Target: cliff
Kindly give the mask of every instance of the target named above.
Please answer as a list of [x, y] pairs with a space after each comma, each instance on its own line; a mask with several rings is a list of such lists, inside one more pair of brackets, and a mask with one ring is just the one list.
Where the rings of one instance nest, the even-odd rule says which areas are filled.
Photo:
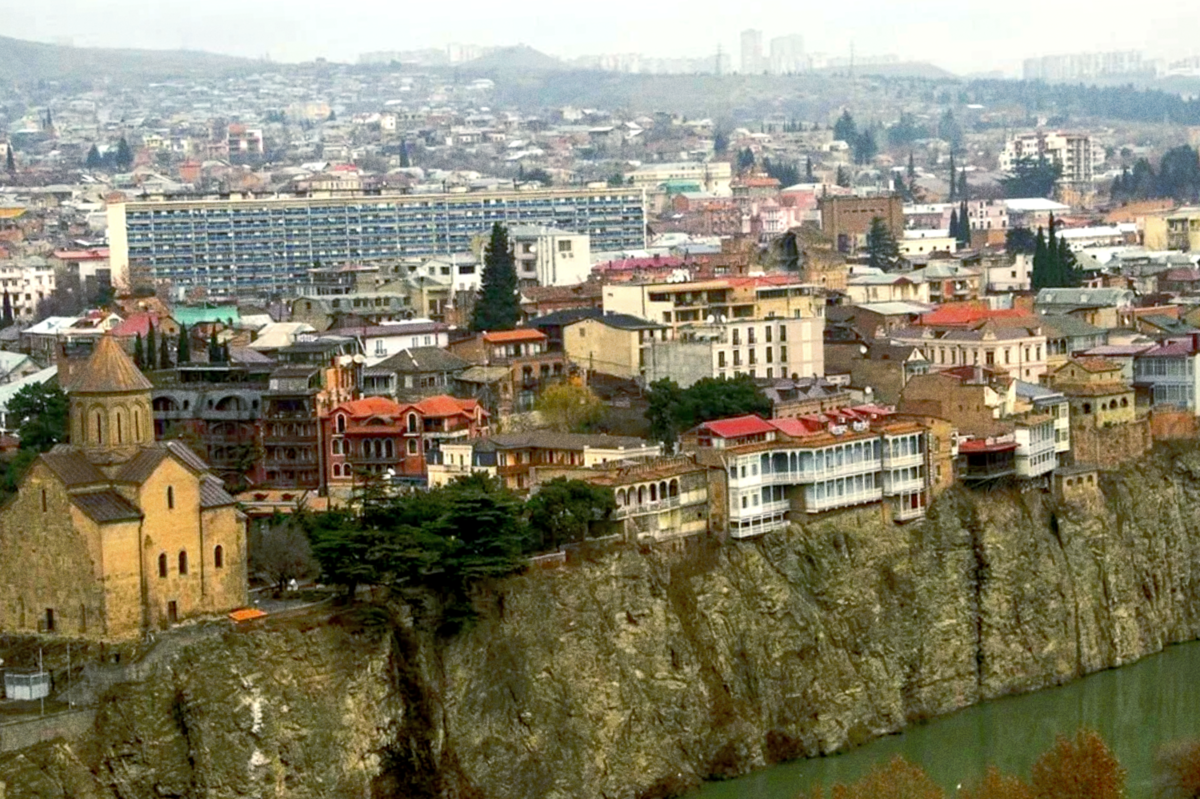
[[893, 527], [869, 509], [820, 518], [783, 534], [682, 554], [626, 549], [555, 571], [530, 573], [507, 582], [474, 628], [439, 645], [402, 624], [378, 622], [353, 630], [332, 626], [202, 636], [160, 659], [140, 680], [119, 685], [105, 696], [92, 735], [76, 743], [47, 744], [0, 758], [0, 777], [13, 797], [286, 797], [451, 796], [492, 798], [663, 796], [703, 778], [730, 775], [783, 759], [832, 751], [983, 699], [1060, 683], [1095, 670], [1120, 665], [1200, 634], [1200, 454], [1163, 452], [1059, 498], [1035, 490], [951, 491], [921, 524]]

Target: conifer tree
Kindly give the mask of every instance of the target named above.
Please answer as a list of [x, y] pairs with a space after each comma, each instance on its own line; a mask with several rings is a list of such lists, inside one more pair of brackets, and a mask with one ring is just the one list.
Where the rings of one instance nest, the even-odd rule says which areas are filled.
[[145, 369], [145, 352], [143, 340], [141, 334], [139, 333], [135, 337], [134, 356], [134, 364], [140, 369]]
[[963, 199], [960, 208], [959, 219], [958, 240], [961, 246], [965, 248], [970, 246], [971, 236], [971, 232], [968, 203]]
[[872, 267], [881, 269], [886, 272], [895, 267], [899, 258], [899, 249], [895, 238], [884, 220], [879, 217], [873, 217], [866, 239], [866, 247], [868, 255], [868, 263]]
[[149, 325], [145, 344], [146, 348], [146, 368], [153, 369], [156, 363], [158, 351], [156, 332], [152, 320]]
[[958, 195], [965, 202], [969, 197], [969, 192], [966, 169], [964, 168], [960, 170]]
[[215, 363], [219, 362], [221, 353], [220, 347], [217, 338], [215, 327], [211, 330], [208, 345], [208, 359], [209, 363]]
[[813, 182], [814, 178], [813, 166], [811, 156], [806, 158], [806, 181], [810, 183]]
[[956, 184], [956, 179], [957, 171], [955, 165], [955, 156], [953, 150], [950, 155], [949, 174], [949, 194], [948, 201], [953, 202], [957, 199]]
[[6, 166], [7, 171], [11, 174], [15, 174], [16, 168], [13, 148], [10, 142], [7, 147]]
[[957, 209], [952, 209], [949, 226], [949, 230], [948, 235], [957, 241], [961, 239], [959, 218]]
[[1037, 291], [1044, 288], [1052, 287], [1053, 277], [1052, 271], [1053, 267], [1049, 256], [1046, 238], [1044, 229], [1039, 227], [1036, 240], [1031, 281], [1033, 290]]
[[851, 184], [851, 180], [849, 172], [844, 167], [839, 165], [836, 174], [836, 184], [840, 187], [849, 188]]
[[227, 364], [231, 362], [231, 357], [230, 348], [228, 340], [222, 345], [221, 354], [221, 361]]
[[188, 333], [184, 324], [180, 323], [180, 328], [177, 346], [177, 364], [185, 364], [190, 362], [190, 343]]
[[100, 169], [103, 164], [103, 160], [96, 144], [93, 143], [87, 155], [85, 165], [87, 169]]
[[172, 368], [169, 352], [168, 344], [165, 335], [159, 345], [158, 369], [165, 370]]
[[118, 168], [123, 169], [127, 169], [132, 165], [134, 160], [132, 151], [124, 135], [119, 141], [115, 157], [115, 163]]
[[3, 294], [2, 318], [0, 318], [0, 327], [8, 327], [14, 322], [11, 298], [6, 288]]
[[1058, 270], [1060, 287], [1076, 287], [1081, 284], [1082, 278], [1074, 254], [1070, 249], [1065, 238], [1060, 237], [1056, 261], [1056, 265]]
[[480, 292], [476, 301], [470, 327], [475, 332], [513, 329], [520, 317], [518, 283], [514, 259], [506, 228], [498, 222], [493, 225], [490, 241], [485, 248], [484, 263]]

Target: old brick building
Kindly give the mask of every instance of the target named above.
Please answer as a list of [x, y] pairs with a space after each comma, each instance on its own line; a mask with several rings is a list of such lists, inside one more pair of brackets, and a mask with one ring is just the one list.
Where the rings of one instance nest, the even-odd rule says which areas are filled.
[[0, 627], [6, 630], [54, 632], [104, 639], [127, 638], [196, 615], [227, 611], [247, 602], [247, 557], [245, 517], [203, 461], [181, 442], [154, 442], [150, 384], [111, 336], [102, 336], [88, 362], [69, 381], [71, 442], [38, 457], [22, 480], [16, 494], [0, 511], [0, 538], [6, 555], [0, 562]]

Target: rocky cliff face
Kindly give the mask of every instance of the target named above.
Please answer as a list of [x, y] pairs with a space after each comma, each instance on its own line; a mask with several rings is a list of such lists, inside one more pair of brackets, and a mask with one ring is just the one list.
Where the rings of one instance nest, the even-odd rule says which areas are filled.
[[1060, 683], [1095, 670], [1123, 664], [1200, 634], [1200, 454], [1160, 455], [1059, 499], [1038, 491], [950, 492], [920, 525], [890, 526], [870, 509], [829, 516], [762, 539], [683, 554], [625, 550], [557, 571], [532, 573], [512, 580], [473, 630], [439, 646], [401, 627], [381, 636], [327, 629], [216, 636], [181, 648], [142, 683], [123, 685], [107, 698], [90, 742], [46, 746], [0, 759], [0, 774], [10, 797], [367, 797], [436, 795], [491, 798], [661, 796], [705, 778], [730, 775], [783, 759], [831, 751], [983, 699]]

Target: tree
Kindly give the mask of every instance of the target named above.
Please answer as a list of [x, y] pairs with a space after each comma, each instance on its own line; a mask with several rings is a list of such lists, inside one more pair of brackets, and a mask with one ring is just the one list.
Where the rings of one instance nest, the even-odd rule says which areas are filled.
[[103, 160], [96, 144], [94, 142], [87, 153], [85, 165], [87, 169], [92, 170], [100, 169], [103, 165]]
[[536, 401], [535, 408], [556, 432], [568, 433], [580, 433], [589, 431], [602, 417], [606, 406], [588, 387], [567, 382], [550, 385], [541, 394]]
[[812, 183], [814, 179], [813, 165], [811, 156], [806, 157], [805, 174], [805, 178], [807, 182]]
[[172, 368], [168, 344], [165, 335], [159, 345], [158, 362], [158, 368], [162, 370], [167, 370]]
[[851, 184], [851, 178], [849, 173], [843, 166], [838, 165], [835, 181], [839, 187], [849, 188]]
[[976, 785], [965, 787], [957, 794], [956, 799], [1033, 799], [1032, 788], [1020, 778], [1002, 774], [995, 766], [989, 766], [984, 776]]
[[2, 316], [0, 316], [0, 327], [7, 327], [13, 324], [14, 319], [11, 298], [6, 287], [3, 292], [2, 309]]
[[888, 764], [877, 766], [865, 776], [853, 784], [835, 786], [832, 792], [835, 799], [944, 799], [944, 794], [938, 785], [920, 767], [906, 761], [901, 756], [895, 756]]
[[1031, 287], [1035, 292], [1043, 288], [1052, 287], [1054, 280], [1054, 269], [1043, 229], [1039, 228], [1036, 238], [1035, 243], [1031, 281]]
[[964, 202], [969, 199], [969, 188], [966, 169], [962, 168], [959, 174], [959, 181], [958, 196]]
[[971, 231], [969, 211], [967, 203], [964, 198], [961, 204], [959, 212], [959, 223], [957, 239], [960, 246], [963, 248], [969, 247], [971, 242]]
[[1006, 251], [1010, 254], [1024, 254], [1033, 255], [1036, 250], [1036, 236], [1029, 228], [1017, 227], [1006, 230]]
[[834, 126], [834, 139], [845, 142], [851, 146], [858, 137], [858, 132], [856, 124], [848, 109], [847, 108]]
[[132, 165], [134, 160], [132, 151], [125, 137], [122, 137], [118, 143], [117, 149], [114, 158], [115, 165], [122, 170], [128, 170]]
[[6, 149], [6, 170], [11, 174], [16, 174], [16, 167], [14, 154], [14, 150], [10, 141]]
[[190, 363], [190, 344], [188, 332], [185, 325], [181, 322], [176, 351], [176, 356], [177, 362], [179, 365]]
[[1037, 760], [1032, 768], [1031, 783], [1035, 799], [1124, 799], [1126, 773], [1100, 736], [1094, 731], [1081, 729], [1072, 740], [1058, 736], [1054, 746]]
[[955, 156], [952, 150], [950, 155], [949, 174], [949, 189], [948, 202], [955, 202], [957, 198], [957, 194]]
[[895, 267], [899, 259], [899, 248], [895, 238], [884, 220], [880, 217], [873, 217], [866, 239], [866, 247], [869, 265], [888, 272]]
[[622, 173], [618, 172], [615, 172], [608, 178], [607, 183], [608, 187], [613, 188], [621, 187], [625, 185], [625, 179]]
[[591, 523], [605, 521], [616, 507], [612, 490], [582, 481], [558, 477], [542, 485], [526, 504], [530, 528], [540, 550], [554, 550], [564, 543], [582, 540], [588, 535]]
[[1021, 159], [1015, 163], [1012, 173], [999, 180], [1006, 198], [1050, 197], [1061, 173], [1060, 169], [1047, 161], [1043, 157], [1038, 159], [1028, 158]]
[[1082, 284], [1082, 276], [1078, 267], [1077, 261], [1065, 238], [1060, 237], [1058, 241], [1058, 247], [1055, 264], [1058, 283], [1058, 287], [1077, 287]]
[[729, 137], [724, 131], [717, 131], [714, 136], [714, 153], [718, 156], [724, 155], [727, 152], [729, 144]]
[[140, 332], [136, 334], [133, 359], [136, 366], [140, 369], [145, 369], [145, 349], [142, 337]]
[[211, 330], [208, 345], [207, 344], [208, 360], [209, 363], [218, 363], [221, 359], [221, 349], [218, 341], [215, 326]]
[[1200, 740], [1188, 740], [1165, 744], [1156, 755], [1154, 765], [1154, 794], [1157, 799], [1197, 799], [1200, 795]]
[[380, 541], [379, 531], [361, 524], [358, 519], [348, 512], [341, 510], [333, 510], [324, 513], [299, 515], [298, 520], [303, 526], [310, 542], [312, 554], [320, 566], [322, 580], [327, 583], [344, 587], [347, 598], [354, 599], [358, 585], [377, 584], [380, 577], [379, 564], [372, 556], [373, 551]]
[[550, 186], [554, 183], [552, 177], [547, 170], [540, 168], [536, 168], [524, 174], [524, 182], [535, 182], [539, 183], [543, 186]]
[[755, 165], [756, 161], [753, 151], [747, 147], [739, 151], [736, 161], [736, 167], [738, 172], [743, 172], [752, 169]]
[[277, 519], [266, 525], [252, 527], [249, 544], [251, 572], [275, 587], [276, 593], [282, 593], [293, 578], [298, 581], [314, 577], [321, 568], [313, 556], [309, 539], [299, 525], [293, 520]]
[[400, 168], [405, 169], [412, 167], [410, 153], [409, 152], [408, 141], [402, 141], [400, 147]]
[[706, 421], [752, 414], [769, 416], [772, 408], [770, 400], [765, 397], [748, 375], [730, 378], [703, 378], [684, 391], [673, 380], [665, 379], [652, 383], [647, 394], [648, 406], [646, 416], [650, 423], [652, 438], [672, 446], [680, 433]]
[[476, 301], [471, 322], [471, 329], [476, 332], [514, 329], [520, 317], [518, 286], [514, 259], [506, 228], [498, 222], [493, 224], [490, 240], [485, 249], [483, 271], [479, 295]]
[[874, 132], [868, 129], [856, 136], [852, 143], [855, 161], [857, 164], [866, 165], [871, 163], [878, 152], [878, 148]]
[[960, 222], [957, 208], [952, 210], [950, 218], [948, 236], [956, 240], [956, 241], [960, 239]]
[[9, 401], [7, 411], [11, 427], [15, 421], [21, 448], [37, 452], [46, 452], [57, 444], [66, 442], [68, 438], [68, 420], [69, 402], [65, 393], [58, 385], [49, 383], [31, 383], [20, 388]]
[[144, 363], [140, 368], [147, 370], [153, 370], [157, 363], [158, 349], [156, 332], [152, 320], [148, 326], [148, 331], [145, 343], [145, 354]]

